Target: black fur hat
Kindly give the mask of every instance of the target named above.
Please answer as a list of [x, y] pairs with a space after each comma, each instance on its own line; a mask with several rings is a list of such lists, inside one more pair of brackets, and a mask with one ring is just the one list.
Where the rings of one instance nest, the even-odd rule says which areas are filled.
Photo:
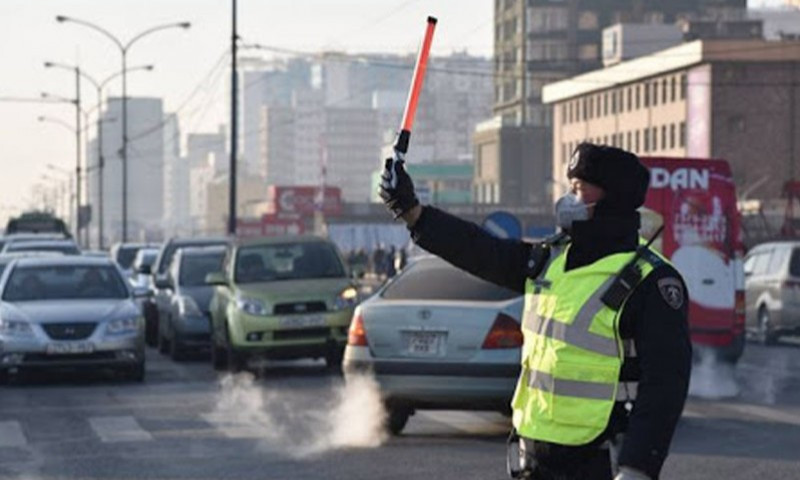
[[569, 179], [578, 178], [601, 187], [605, 191], [605, 196], [597, 205], [594, 211], [598, 214], [622, 214], [636, 211], [644, 202], [650, 179], [650, 172], [640, 161], [637, 155], [615, 147], [584, 142], [577, 146], [571, 158], [567, 173]]

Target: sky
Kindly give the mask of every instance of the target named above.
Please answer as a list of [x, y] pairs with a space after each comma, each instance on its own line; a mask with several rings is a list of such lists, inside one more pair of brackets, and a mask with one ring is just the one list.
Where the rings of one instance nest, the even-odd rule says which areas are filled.
[[[168, 30], [151, 35], [130, 48], [128, 67], [153, 63], [154, 72], [131, 72], [128, 77], [128, 95], [163, 97], [167, 113], [181, 106], [180, 115], [182, 133], [214, 131], [227, 115], [227, 81], [203, 81], [230, 45], [231, 0], [0, 0], [0, 98], [39, 98], [42, 92], [73, 99], [75, 87], [74, 76], [66, 70], [43, 68], [44, 61], [77, 64], [98, 81], [118, 72], [121, 67], [120, 52], [107, 38], [83, 26], [55, 22], [55, 15], [65, 15], [98, 24], [124, 41], [152, 26], [186, 20], [192, 23], [190, 30]], [[466, 50], [475, 55], [491, 56], [493, 47], [493, 0], [239, 0], [239, 33], [244, 42], [305, 51], [335, 50], [351, 52], [379, 51], [393, 53], [416, 52], [428, 14], [439, 18], [433, 46], [434, 55]], [[74, 125], [74, 106], [63, 103], [29, 103], [0, 101], [0, 221], [29, 205], [35, 184], [53, 187], [75, 169], [75, 136], [66, 126], [37, 120], [41, 115]], [[93, 89], [85, 88], [82, 97], [89, 107], [97, 101]], [[776, 5], [781, 0], [750, 0], [751, 6]], [[120, 83], [112, 80], [106, 93], [120, 96]]]
[[[153, 63], [155, 70], [128, 73], [128, 95], [163, 97], [167, 113], [190, 99], [181, 110], [182, 131], [216, 131], [218, 123], [226, 121], [228, 96], [227, 77], [220, 75], [221, 81], [202, 81], [230, 46], [231, 0], [0, 0], [0, 97], [38, 98], [42, 92], [74, 99], [75, 75], [66, 70], [43, 67], [45, 61], [76, 64], [99, 81], [121, 70], [121, 56], [111, 41], [96, 32], [75, 24], [55, 22], [55, 15], [65, 15], [98, 24], [124, 41], [152, 26], [186, 20], [193, 24], [189, 30], [174, 29], [158, 32], [137, 43], [130, 49], [128, 67]], [[443, 54], [465, 49], [476, 55], [491, 56], [493, 45], [493, 0], [239, 0], [239, 31], [242, 41], [303, 51], [342, 50], [350, 52], [381, 51], [396, 53], [415, 52], [424, 31], [427, 15], [439, 17], [433, 48], [434, 53]], [[66, 104], [21, 103], [0, 101], [0, 157], [3, 167], [0, 176], [0, 222], [15, 211], [28, 205], [34, 184], [53, 186], [68, 174], [49, 169], [48, 163], [75, 174], [75, 134], [63, 125], [37, 121], [41, 115], [74, 125], [74, 105]], [[84, 88], [81, 95], [87, 109], [97, 102], [94, 88]], [[107, 93], [119, 96], [121, 82], [111, 81]]]

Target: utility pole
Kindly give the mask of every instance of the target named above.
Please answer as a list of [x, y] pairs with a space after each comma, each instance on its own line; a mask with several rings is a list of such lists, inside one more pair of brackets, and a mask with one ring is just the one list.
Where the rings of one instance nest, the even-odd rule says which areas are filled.
[[232, 9], [231, 64], [231, 133], [230, 156], [229, 181], [229, 199], [228, 234], [233, 236], [236, 234], [237, 204], [236, 200], [237, 178], [237, 142], [238, 138], [237, 125], [238, 84], [237, 65], [237, 42], [238, 38], [237, 27], [237, 0], [232, 0]]
[[75, 69], [76, 85], [76, 95], [75, 99], [76, 113], [76, 174], [75, 178], [76, 182], [76, 211], [75, 234], [76, 243], [82, 243], [81, 234], [81, 227], [80, 223], [81, 217], [81, 127], [81, 108], [80, 85], [80, 69], [76, 65]]

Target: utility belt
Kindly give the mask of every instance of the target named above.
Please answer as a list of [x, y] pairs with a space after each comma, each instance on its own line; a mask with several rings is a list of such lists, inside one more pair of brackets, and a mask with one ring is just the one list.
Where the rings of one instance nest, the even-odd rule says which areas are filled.
[[[516, 429], [513, 428], [507, 440], [507, 461], [506, 466], [509, 477], [513, 479], [533, 479], [537, 469], [537, 460], [534, 451], [534, 440], [522, 437], [517, 434]], [[611, 467], [612, 477], [616, 476], [618, 472], [618, 461], [624, 437], [624, 433], [619, 433], [594, 447], [599, 450], [606, 451], [609, 457]]]

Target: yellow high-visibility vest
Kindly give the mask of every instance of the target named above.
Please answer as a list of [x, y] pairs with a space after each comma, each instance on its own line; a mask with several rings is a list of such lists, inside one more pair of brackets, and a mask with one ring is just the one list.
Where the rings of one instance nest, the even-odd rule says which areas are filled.
[[[601, 298], [622, 268], [635, 258], [635, 252], [618, 253], [604, 257], [589, 265], [565, 271], [568, 246], [560, 251], [552, 251], [550, 263], [536, 280], [527, 279], [522, 329], [524, 337], [521, 373], [512, 402], [514, 427], [522, 437], [565, 445], [584, 445], [598, 437], [606, 428], [616, 400], [632, 400], [636, 393], [627, 388], [621, 389], [619, 379], [626, 348], [619, 335], [619, 320], [625, 304], [616, 311], [603, 304]], [[654, 263], [667, 261], [662, 257], [646, 249], [647, 254], [636, 261], [642, 273], [640, 282], [654, 270]]]

